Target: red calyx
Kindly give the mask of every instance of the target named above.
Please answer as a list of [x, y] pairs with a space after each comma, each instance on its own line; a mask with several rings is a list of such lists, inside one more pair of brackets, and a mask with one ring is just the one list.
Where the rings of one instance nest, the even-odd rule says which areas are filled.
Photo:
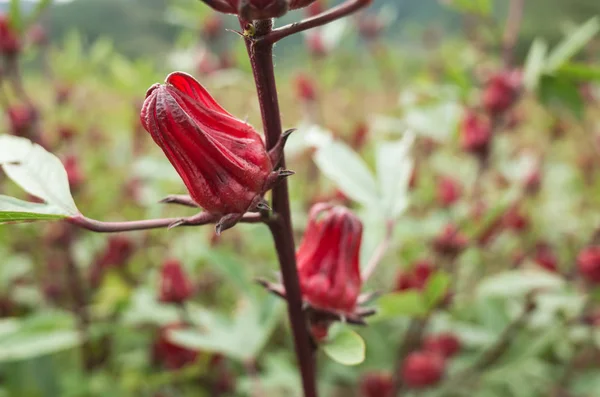
[[441, 206], [445, 207], [449, 207], [460, 199], [462, 193], [462, 189], [458, 181], [450, 177], [444, 176], [438, 179], [436, 189], [437, 200]]
[[472, 110], [467, 110], [461, 124], [460, 131], [460, 144], [464, 151], [482, 156], [486, 155], [489, 149], [492, 137], [492, 126], [490, 121], [486, 116], [479, 114]]
[[439, 334], [427, 336], [424, 340], [423, 345], [424, 350], [437, 353], [441, 355], [446, 358], [449, 358], [455, 355], [459, 352], [461, 348], [461, 344], [459, 339], [455, 335], [451, 333], [439, 333]]
[[393, 379], [391, 373], [380, 371], [382, 372], [370, 372], [363, 375], [360, 381], [360, 397], [391, 397], [393, 390]]
[[433, 242], [433, 248], [439, 253], [444, 255], [453, 256], [457, 255], [463, 251], [468, 245], [468, 240], [466, 236], [461, 233], [455, 225], [449, 224], [446, 225], [441, 234], [436, 237]]
[[577, 258], [577, 267], [582, 277], [589, 282], [593, 284], [600, 284], [600, 246], [592, 246], [584, 249], [580, 252]]
[[160, 277], [160, 290], [159, 301], [166, 303], [174, 303], [181, 304], [193, 296], [194, 289], [180, 262], [176, 260], [166, 260], [161, 268]]
[[421, 260], [414, 263], [411, 269], [407, 271], [400, 272], [397, 277], [396, 284], [396, 291], [402, 291], [414, 289], [421, 290], [426, 286], [427, 282], [434, 271], [434, 266], [432, 262], [428, 260]]
[[408, 355], [403, 364], [401, 375], [404, 382], [408, 387], [418, 389], [432, 386], [439, 382], [443, 376], [445, 369], [445, 360], [439, 353], [426, 351], [417, 351]]
[[299, 99], [304, 102], [314, 102], [317, 98], [317, 90], [316, 86], [315, 81], [305, 74], [299, 74], [295, 77], [294, 82], [296, 94]]
[[18, 31], [13, 27], [8, 16], [4, 14], [5, 15], [0, 15], [0, 51], [3, 55], [8, 56], [13, 56], [20, 52], [21, 48], [21, 42]]
[[168, 331], [183, 329], [186, 327], [181, 324], [171, 324], [160, 329], [157, 340], [154, 343], [152, 351], [153, 361], [162, 365], [168, 369], [173, 370], [179, 369], [194, 362], [198, 356], [199, 352], [188, 349], [175, 344], [168, 339]]
[[498, 115], [503, 113], [509, 109], [514, 103], [517, 98], [521, 82], [521, 73], [516, 70], [511, 71], [504, 71], [496, 74], [490, 78], [483, 92], [483, 107], [492, 115]]
[[302, 242], [297, 252], [297, 263], [300, 282], [304, 299], [314, 307], [320, 309], [350, 313], [354, 311], [362, 284], [359, 266], [359, 254], [362, 236], [362, 223], [350, 210], [341, 206], [333, 206], [326, 204], [317, 204], [310, 209], [309, 222]]

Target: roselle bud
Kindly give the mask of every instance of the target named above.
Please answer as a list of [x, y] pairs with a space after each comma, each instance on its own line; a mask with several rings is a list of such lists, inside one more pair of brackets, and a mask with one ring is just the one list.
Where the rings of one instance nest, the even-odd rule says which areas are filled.
[[408, 387], [416, 389], [425, 388], [432, 386], [439, 382], [442, 378], [445, 370], [445, 361], [442, 355], [435, 352], [423, 351], [417, 351], [408, 355], [403, 363], [401, 375], [403, 381]]
[[434, 266], [432, 262], [428, 260], [420, 260], [415, 262], [410, 270], [406, 271], [402, 271], [397, 275], [395, 291], [403, 291], [415, 289], [421, 290], [426, 286], [427, 282], [434, 271]]
[[483, 107], [492, 115], [498, 115], [503, 113], [509, 109], [514, 103], [517, 98], [520, 89], [521, 79], [521, 72], [514, 70], [516, 71], [506, 71], [496, 74], [490, 78], [483, 92]]
[[541, 267], [551, 272], [558, 272], [558, 260], [551, 246], [544, 242], [538, 242], [536, 245], [533, 260]]
[[294, 83], [296, 94], [299, 100], [303, 102], [314, 102], [317, 98], [317, 90], [316, 86], [315, 81], [305, 74], [299, 74], [294, 78]]
[[165, 154], [184, 182], [193, 200], [205, 210], [216, 214], [241, 216], [244, 212], [256, 210], [263, 200], [262, 196], [282, 175], [273, 171], [272, 162], [260, 136], [249, 124], [236, 118], [223, 109], [197, 81], [185, 73], [175, 72], [167, 77], [166, 84], [153, 86], [149, 89], [141, 113], [142, 124]]
[[525, 191], [529, 194], [533, 195], [539, 192], [541, 185], [541, 170], [537, 167], [529, 173], [525, 178], [524, 185]]
[[460, 199], [462, 193], [462, 189], [458, 181], [450, 177], [444, 176], [438, 179], [436, 189], [437, 200], [440, 205], [445, 208], [449, 207]]
[[449, 358], [455, 355], [459, 352], [461, 348], [461, 344], [459, 339], [455, 335], [451, 333], [439, 333], [441, 334], [431, 335], [426, 337], [423, 342], [423, 346], [424, 350], [437, 353], [441, 355], [446, 358]]
[[459, 254], [468, 246], [468, 238], [458, 230], [456, 226], [450, 224], [445, 226], [441, 234], [436, 237], [433, 242], [433, 248], [440, 254], [450, 256], [455, 256]]
[[521, 232], [525, 230], [529, 227], [529, 219], [519, 210], [518, 206], [512, 206], [504, 215], [502, 221], [504, 227], [508, 229], [512, 230], [516, 232]]
[[73, 155], [68, 155], [63, 160], [63, 164], [66, 171], [70, 188], [72, 192], [76, 192], [80, 188], [84, 181], [85, 177], [83, 172], [80, 166], [80, 163], [77, 157]]
[[168, 369], [173, 370], [179, 369], [194, 362], [199, 355], [197, 351], [188, 349], [175, 344], [168, 339], [168, 332], [174, 330], [185, 329], [185, 326], [181, 324], [171, 324], [160, 329], [157, 339], [152, 347], [152, 353], [153, 361], [157, 364], [161, 364]]
[[390, 373], [381, 371], [382, 372], [370, 372], [363, 375], [360, 381], [360, 397], [391, 397], [393, 392], [393, 378]]
[[465, 114], [460, 129], [460, 142], [461, 146], [464, 151], [482, 156], [486, 155], [489, 149], [492, 137], [492, 126], [490, 120], [486, 117], [477, 113], [472, 110], [468, 110]]
[[580, 252], [577, 258], [577, 264], [578, 270], [582, 277], [589, 282], [593, 284], [600, 284], [600, 246], [592, 246], [584, 249]]
[[36, 109], [28, 105], [23, 104], [21, 105], [16, 105], [8, 108], [7, 113], [12, 134], [21, 137], [28, 137], [31, 135], [34, 124], [37, 117], [37, 113]]
[[180, 262], [176, 260], [166, 260], [162, 266], [160, 274], [160, 290], [159, 301], [165, 303], [172, 303], [181, 304], [193, 296], [194, 289]]
[[4, 15], [0, 15], [0, 51], [3, 55], [11, 57], [15, 55], [20, 52], [21, 48], [21, 42], [18, 31], [13, 27], [9, 18], [6, 14], [2, 14]]
[[123, 235], [113, 235], [109, 237], [107, 245], [96, 261], [100, 267], [106, 268], [111, 267], [122, 267], [129, 261], [134, 252], [134, 244], [129, 238]]
[[344, 207], [325, 204], [317, 204], [310, 209], [309, 221], [303, 240], [297, 252], [297, 265], [304, 300], [314, 307], [321, 309], [340, 312], [353, 312], [356, 306], [358, 297], [362, 284], [359, 266], [359, 254], [362, 236], [362, 223], [351, 211]]
[[369, 136], [369, 129], [368, 125], [364, 122], [360, 122], [355, 125], [353, 132], [351, 136], [350, 143], [353, 148], [358, 151], [364, 147], [368, 140]]

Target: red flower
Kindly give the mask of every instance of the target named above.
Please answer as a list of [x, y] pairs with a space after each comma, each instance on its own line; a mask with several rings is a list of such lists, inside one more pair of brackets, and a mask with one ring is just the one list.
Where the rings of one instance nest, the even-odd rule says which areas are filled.
[[517, 98], [521, 82], [521, 75], [519, 71], [513, 70], [515, 71], [503, 71], [491, 77], [486, 86], [483, 93], [483, 106], [491, 115], [498, 115], [506, 111], [512, 106]]
[[472, 110], [468, 110], [463, 118], [460, 130], [460, 142], [462, 149], [468, 152], [483, 155], [485, 155], [488, 151], [492, 136], [492, 127], [490, 121], [487, 117], [481, 115]]
[[184, 329], [186, 327], [181, 324], [171, 324], [160, 329], [158, 337], [153, 346], [152, 353], [154, 361], [163, 365], [168, 369], [175, 370], [183, 367], [194, 362], [198, 356], [199, 352], [188, 349], [175, 344], [168, 339], [168, 332], [172, 330]]
[[551, 272], [558, 272], [558, 261], [556, 256], [552, 248], [546, 243], [540, 242], [536, 244], [534, 257], [534, 261], [541, 267]]
[[161, 270], [160, 279], [160, 290], [159, 301], [166, 303], [183, 303], [193, 295], [193, 287], [179, 261], [173, 260], [168, 260], [164, 262]]
[[33, 126], [37, 115], [37, 111], [32, 107], [28, 105], [15, 105], [7, 109], [12, 134], [17, 136], [26, 137], [30, 135]]
[[303, 298], [313, 306], [320, 309], [350, 313], [354, 311], [362, 283], [359, 266], [359, 254], [362, 236], [362, 223], [354, 214], [344, 207], [325, 204], [317, 204], [311, 208], [309, 216], [309, 223], [305, 232], [304, 238], [297, 252], [297, 263]]
[[439, 354], [434, 352], [422, 351], [417, 351], [408, 355], [403, 364], [401, 373], [402, 379], [410, 388], [425, 388], [433, 385], [439, 382], [443, 376], [445, 368], [445, 359]]
[[312, 79], [308, 76], [304, 74], [298, 74], [294, 80], [294, 83], [296, 90], [297, 97], [304, 102], [312, 102], [316, 100], [317, 96], [317, 91], [314, 79]]
[[596, 284], [600, 284], [600, 246], [592, 246], [584, 249], [580, 252], [577, 258], [577, 263], [578, 269], [581, 274], [585, 279], [591, 283]]
[[393, 379], [391, 374], [386, 372], [370, 372], [363, 375], [360, 382], [360, 397], [391, 397], [393, 389]]
[[238, 15], [247, 21], [274, 18], [282, 16], [289, 10], [299, 9], [308, 6], [316, 0], [201, 0], [207, 5], [220, 12]]
[[426, 286], [427, 282], [434, 271], [434, 264], [428, 260], [421, 260], [414, 263], [412, 269], [409, 271], [400, 272], [397, 277], [396, 284], [396, 291], [403, 291], [413, 289], [417, 289], [421, 290]]
[[458, 181], [450, 177], [444, 176], [438, 179], [436, 188], [437, 200], [443, 207], [449, 207], [460, 199], [462, 191], [461, 187]]
[[461, 344], [459, 339], [455, 335], [451, 333], [441, 333], [436, 335], [431, 335], [425, 338], [423, 344], [424, 350], [431, 352], [436, 352], [440, 354], [445, 358], [449, 358], [453, 356], [459, 352], [461, 348]]
[[452, 256], [459, 254], [465, 249], [468, 244], [468, 240], [466, 236], [461, 233], [453, 224], [446, 225], [441, 234], [434, 239], [433, 244], [434, 249], [440, 254]]
[[219, 214], [242, 214], [247, 211], [256, 209], [262, 201], [262, 196], [272, 185], [277, 175], [272, 172], [272, 163], [259, 134], [248, 124], [234, 117], [221, 107], [197, 81], [187, 74], [176, 72], [168, 76], [164, 85], [155, 85], [149, 89], [141, 113], [141, 121], [144, 127], [163, 151], [177, 171], [184, 182], [193, 200], [207, 211]]
[[5, 55], [9, 56], [13, 56], [19, 52], [21, 48], [21, 44], [18, 31], [14, 29], [8, 16], [4, 14], [5, 15], [0, 15], [0, 52]]

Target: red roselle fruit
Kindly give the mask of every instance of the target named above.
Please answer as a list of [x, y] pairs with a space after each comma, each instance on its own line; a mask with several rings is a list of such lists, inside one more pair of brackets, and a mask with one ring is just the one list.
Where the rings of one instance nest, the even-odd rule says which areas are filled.
[[169, 331], [174, 330], [184, 329], [186, 325], [178, 324], [171, 324], [160, 329], [157, 339], [154, 344], [152, 351], [153, 361], [157, 364], [161, 364], [168, 369], [173, 370], [179, 369], [194, 362], [198, 356], [198, 352], [193, 350], [188, 349], [175, 344], [168, 339], [168, 335]]
[[288, 10], [292, 10], [306, 7], [316, 0], [201, 0], [207, 5], [220, 12], [239, 15], [243, 19], [247, 21], [276, 18], [285, 14]]
[[7, 110], [9, 120], [12, 134], [21, 137], [29, 137], [37, 116], [37, 110], [26, 104], [11, 106]]
[[455, 203], [460, 199], [462, 193], [462, 189], [458, 181], [450, 177], [446, 176], [441, 176], [443, 177], [438, 178], [436, 189], [437, 200], [440, 205], [445, 208], [449, 207]]
[[408, 355], [403, 363], [401, 375], [403, 381], [408, 387], [416, 389], [425, 388], [435, 385], [442, 379], [445, 369], [445, 360], [442, 355], [435, 352], [423, 351], [417, 351]]
[[483, 106], [490, 115], [496, 116], [501, 114], [508, 110], [514, 103], [518, 96], [521, 82], [521, 72], [517, 70], [512, 70], [510, 71], [503, 71], [492, 76], [487, 83], [483, 93]]
[[433, 248], [440, 254], [450, 256], [455, 256], [461, 253], [468, 245], [468, 239], [465, 235], [461, 233], [455, 225], [450, 224], [446, 225], [441, 234], [436, 237], [433, 242]]
[[430, 277], [434, 271], [434, 266], [432, 262], [428, 260], [421, 260], [414, 263], [411, 269], [407, 271], [401, 271], [398, 275], [396, 281], [396, 291], [403, 291], [413, 289], [422, 290], [425, 286]]
[[156, 84], [149, 89], [141, 113], [141, 122], [157, 144], [161, 148], [184, 182], [193, 200], [207, 211], [222, 216], [215, 230], [219, 232], [233, 226], [248, 211], [257, 211], [266, 205], [263, 196], [279, 179], [291, 174], [286, 171], [273, 172], [273, 165], [279, 161], [282, 146], [268, 153], [260, 136], [249, 124], [236, 118], [222, 108], [194, 78], [184, 73], [176, 72], [169, 75], [163, 85]]
[[486, 156], [488, 152], [492, 137], [492, 126], [490, 120], [485, 116], [480, 114], [473, 110], [467, 110], [462, 121], [460, 129], [460, 142], [461, 146], [464, 151], [482, 156]]
[[558, 272], [558, 260], [553, 250], [550, 245], [544, 242], [538, 242], [536, 245], [533, 260], [541, 267], [551, 272]]
[[528, 217], [519, 210], [518, 206], [511, 206], [503, 216], [502, 222], [504, 227], [505, 227], [516, 232], [521, 232], [525, 230], [529, 227], [529, 221]]
[[329, 49], [324, 40], [323, 33], [319, 30], [312, 30], [307, 33], [305, 37], [305, 42], [309, 53], [312, 57], [317, 58], [321, 58], [327, 56], [329, 52]]
[[160, 276], [160, 290], [159, 301], [165, 303], [172, 303], [181, 304], [193, 296], [194, 290], [193, 286], [186, 274], [180, 262], [172, 259], [164, 262], [161, 269]]
[[363, 375], [360, 381], [360, 397], [391, 397], [393, 392], [393, 378], [391, 374], [387, 372], [382, 371], [378, 372], [369, 372]]
[[423, 342], [423, 346], [424, 350], [437, 353], [441, 355], [446, 358], [449, 358], [455, 355], [460, 351], [461, 347], [460, 341], [457, 336], [451, 333], [438, 333], [440, 334], [430, 335], [425, 338]]
[[314, 102], [317, 98], [317, 90], [316, 85], [314, 80], [307, 75], [303, 73], [296, 75], [294, 80], [294, 84], [297, 97], [303, 102]]
[[577, 258], [577, 267], [579, 272], [584, 279], [589, 282], [593, 284], [600, 284], [600, 246], [591, 246], [582, 250], [579, 254]]
[[309, 221], [303, 240], [297, 252], [297, 264], [303, 298], [315, 308], [344, 313], [350, 313], [354, 311], [362, 284], [359, 266], [359, 254], [362, 236], [362, 223], [351, 211], [344, 207], [325, 204], [317, 204], [310, 209]]
[[64, 158], [63, 162], [67, 175], [70, 188], [72, 192], [76, 192], [82, 185], [85, 180], [84, 174], [80, 166], [80, 163], [78, 159], [75, 155], [69, 155]]
[[5, 56], [12, 57], [19, 53], [21, 49], [21, 42], [18, 31], [13, 27], [8, 15], [4, 14], [0, 16], [0, 52]]

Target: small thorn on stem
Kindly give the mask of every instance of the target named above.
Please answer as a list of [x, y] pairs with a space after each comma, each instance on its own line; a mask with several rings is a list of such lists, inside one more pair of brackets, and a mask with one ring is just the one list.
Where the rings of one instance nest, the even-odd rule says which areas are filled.
[[159, 201], [160, 203], [169, 204], [177, 204], [186, 206], [191, 207], [198, 207], [197, 203], [189, 196], [187, 195], [170, 195]]
[[263, 198], [256, 206], [257, 209], [260, 210], [267, 211], [271, 211], [272, 209], [269, 205], [267, 201]]
[[281, 178], [285, 178], [290, 176], [295, 175], [295, 172], [291, 170], [287, 170], [282, 169], [278, 170], [278, 176]]
[[229, 214], [225, 215], [219, 219], [215, 226], [215, 232], [219, 237], [222, 232], [234, 226], [240, 221], [244, 214], [233, 214]]

